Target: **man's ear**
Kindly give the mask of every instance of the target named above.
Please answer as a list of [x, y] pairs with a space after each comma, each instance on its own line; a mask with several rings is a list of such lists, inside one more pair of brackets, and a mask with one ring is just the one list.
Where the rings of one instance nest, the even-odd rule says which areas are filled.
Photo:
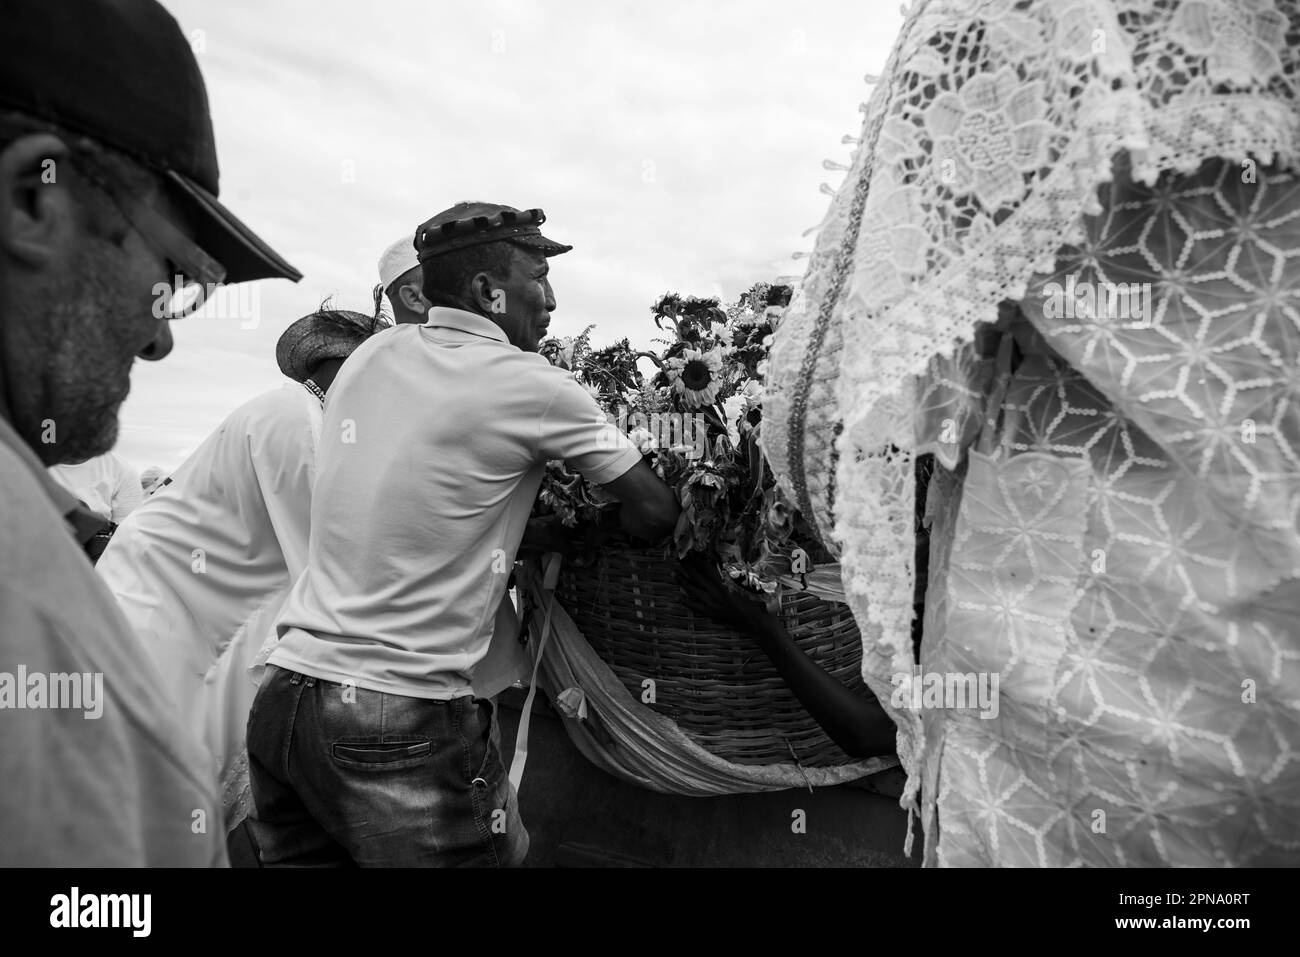
[[485, 271], [475, 275], [471, 281], [470, 288], [470, 301], [485, 315], [490, 315], [493, 311], [493, 305], [497, 298], [496, 292], [498, 285], [490, 274]]
[[400, 286], [398, 290], [398, 298], [402, 305], [408, 310], [414, 313], [427, 313], [432, 306], [424, 297], [419, 286], [414, 283], [407, 283]]
[[34, 133], [18, 137], [0, 150], [0, 254], [34, 268], [42, 268], [60, 257], [74, 236], [77, 228], [76, 203], [72, 188], [72, 171], [67, 167], [71, 151], [62, 139], [50, 133]]

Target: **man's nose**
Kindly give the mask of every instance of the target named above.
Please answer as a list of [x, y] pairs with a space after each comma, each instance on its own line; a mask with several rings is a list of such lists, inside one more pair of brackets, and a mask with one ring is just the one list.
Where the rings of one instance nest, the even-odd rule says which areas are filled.
[[548, 312], [553, 312], [557, 307], [553, 290], [548, 282], [546, 286], [546, 292], [545, 307]]
[[147, 361], [158, 361], [167, 356], [173, 348], [173, 339], [169, 321], [163, 319], [160, 323], [158, 333], [152, 341], [137, 353], [138, 357]]

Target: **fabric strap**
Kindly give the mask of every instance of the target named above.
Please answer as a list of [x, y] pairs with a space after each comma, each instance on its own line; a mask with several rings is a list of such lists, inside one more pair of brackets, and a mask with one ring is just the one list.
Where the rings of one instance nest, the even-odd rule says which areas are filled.
[[[533, 669], [517, 732], [515, 748], [508, 776], [511, 787], [518, 793], [527, 760], [527, 746], [531, 715], [538, 684], [538, 675], [544, 651], [551, 632], [551, 621], [554, 605], [554, 591], [558, 581], [562, 558], [559, 553], [549, 553], [543, 557], [543, 571], [541, 589], [544, 596], [544, 615], [541, 635], [535, 652]], [[526, 594], [525, 588], [520, 589], [521, 596]]]

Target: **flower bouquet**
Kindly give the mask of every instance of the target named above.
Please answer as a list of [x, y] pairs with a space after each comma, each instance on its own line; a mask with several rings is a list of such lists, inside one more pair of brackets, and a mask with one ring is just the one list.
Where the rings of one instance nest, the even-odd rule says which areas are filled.
[[[677, 494], [683, 509], [671, 539], [648, 548], [618, 534], [565, 563], [555, 595], [594, 652], [634, 697], [667, 717], [704, 749], [732, 764], [839, 766], [849, 761], [799, 703], [772, 664], [749, 638], [695, 614], [682, 603], [676, 560], [694, 552], [725, 571], [735, 587], [757, 593], [782, 619], [792, 639], [825, 670], [862, 694], [860, 636], [848, 606], [821, 598], [811, 577], [839, 578], [833, 566], [814, 574], [815, 563], [830, 560], [808, 525], [784, 498], [761, 452], [763, 373], [772, 336], [791, 289], [760, 282], [726, 308], [716, 299], [664, 295], [652, 308], [655, 323], [666, 334], [656, 351], [638, 351], [625, 340], [597, 349], [590, 345], [591, 326], [572, 339], [543, 341], [540, 352], [587, 387], [607, 416], [639, 447], [653, 471]], [[615, 501], [561, 462], [551, 462], [540, 487], [535, 515], [556, 515], [564, 525], [611, 527]]]
[[[652, 308], [655, 324], [672, 337], [654, 340], [664, 347], [657, 352], [635, 351], [626, 339], [597, 350], [590, 346], [590, 326], [575, 338], [544, 340], [539, 351], [552, 363], [571, 372], [596, 399], [608, 417], [638, 446], [657, 475], [675, 491], [683, 509], [671, 543], [678, 558], [697, 551], [719, 564], [737, 585], [770, 596], [776, 594], [781, 579], [805, 577], [825, 554], [810, 529], [781, 493], [760, 450], [764, 369], [772, 334], [790, 297], [790, 287], [758, 283], [724, 310], [718, 299], [664, 295]], [[556, 514], [567, 527], [599, 521], [614, 501], [561, 462], [552, 462], [543, 480], [536, 515]], [[644, 357], [657, 369], [648, 379], [637, 365]]]

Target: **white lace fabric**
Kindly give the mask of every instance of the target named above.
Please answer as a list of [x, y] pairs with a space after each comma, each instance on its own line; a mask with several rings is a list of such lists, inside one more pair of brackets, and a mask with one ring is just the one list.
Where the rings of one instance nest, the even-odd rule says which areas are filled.
[[[1094, 0], [916, 3], [867, 108], [861, 146], [825, 220], [808, 272], [778, 330], [770, 364], [764, 446], [783, 484], [839, 550], [848, 597], [864, 633], [864, 678], [887, 704], [893, 675], [912, 670], [914, 456], [931, 451], [941, 464], [931, 489], [932, 548], [922, 665], [929, 670], [1000, 673], [1004, 713], [992, 722], [956, 712], [894, 709], [911, 807], [922, 784], [930, 863], [1233, 863], [1277, 861], [1300, 852], [1297, 820], [1300, 528], [1300, 192], [1292, 175], [1300, 144], [1300, 11], [1268, 0]], [[1060, 308], [1066, 285], [1150, 284], [1149, 303], [1091, 299], [1065, 316]], [[997, 357], [974, 345], [979, 322], [995, 323], [1003, 301], [1018, 303], [1026, 319], [1003, 317]]]

